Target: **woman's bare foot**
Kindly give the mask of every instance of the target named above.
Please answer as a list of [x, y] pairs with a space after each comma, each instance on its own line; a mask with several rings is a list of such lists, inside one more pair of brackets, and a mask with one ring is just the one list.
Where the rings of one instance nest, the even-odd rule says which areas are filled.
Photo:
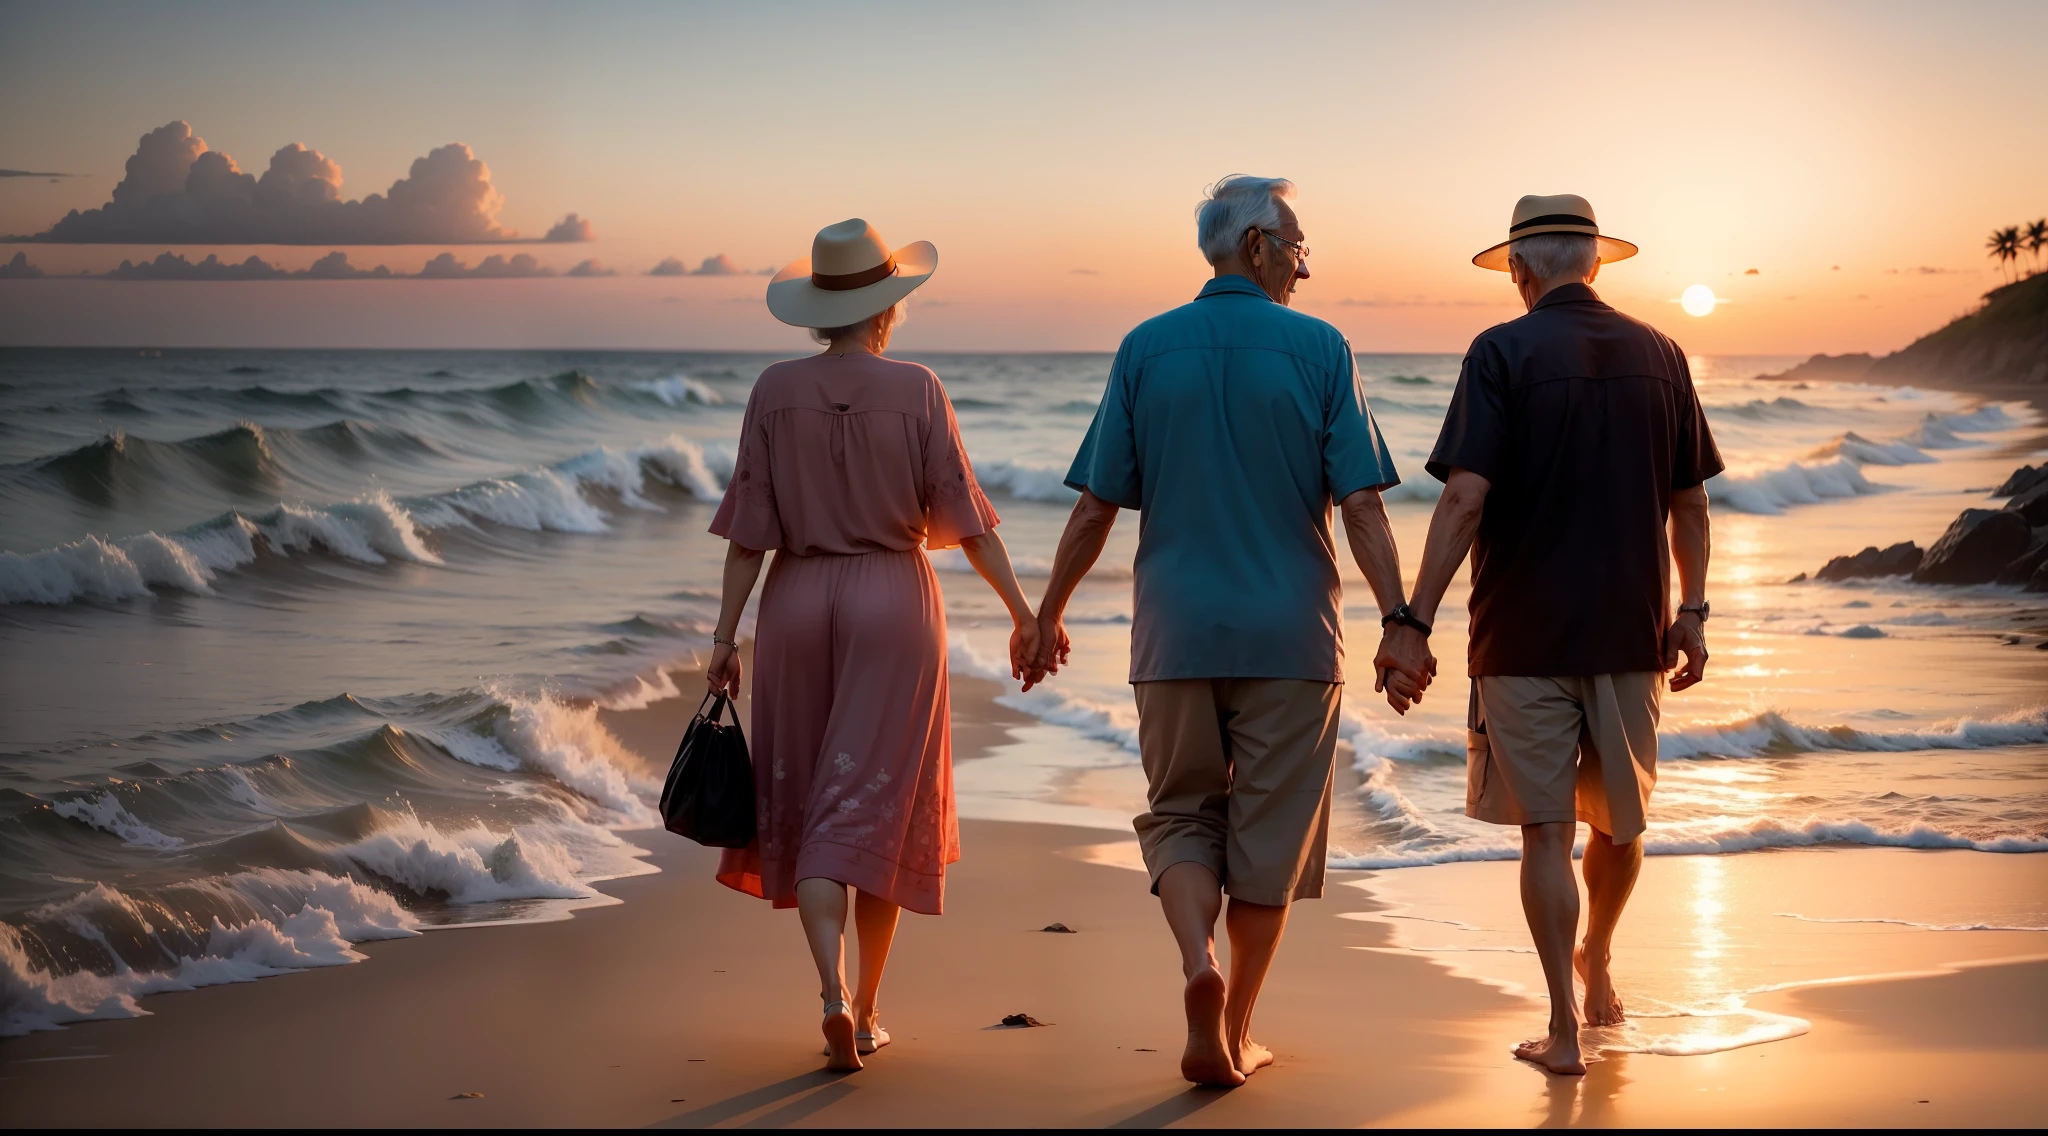
[[856, 1049], [854, 1020], [844, 1001], [827, 1004], [821, 1028], [826, 1042], [827, 1069], [834, 1071], [856, 1071], [864, 1068]]
[[1236, 1066], [1239, 1071], [1247, 1077], [1265, 1067], [1274, 1063], [1274, 1056], [1270, 1049], [1246, 1037], [1239, 1045]]
[[1568, 1075], [1583, 1075], [1588, 1071], [1581, 1055], [1576, 1023], [1567, 1029], [1554, 1029], [1547, 1037], [1523, 1042], [1515, 1048], [1514, 1055], [1519, 1059], [1532, 1062], [1555, 1074]]
[[1583, 944], [1574, 949], [1574, 967], [1585, 988], [1584, 1006], [1585, 1024], [1592, 1027], [1619, 1025], [1625, 1020], [1623, 1005], [1614, 989], [1609, 968], [1609, 961], [1604, 952], [1596, 965]]
[[1216, 969], [1205, 967], [1188, 979], [1184, 992], [1184, 1003], [1188, 1026], [1188, 1038], [1181, 1065], [1184, 1078], [1197, 1085], [1233, 1087], [1244, 1083], [1245, 1077], [1232, 1060], [1223, 1031], [1223, 1015], [1226, 999], [1226, 985], [1222, 976]]

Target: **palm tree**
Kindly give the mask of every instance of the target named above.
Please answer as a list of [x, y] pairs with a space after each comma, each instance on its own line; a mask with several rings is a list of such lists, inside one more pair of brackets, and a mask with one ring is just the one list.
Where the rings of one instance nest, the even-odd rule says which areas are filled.
[[1998, 262], [2002, 273], [2010, 263], [2016, 260], [2020, 242], [2019, 230], [2016, 226], [1993, 231], [1987, 239], [1987, 254]]
[[2037, 274], [2041, 269], [2042, 250], [2048, 246], [2048, 218], [2038, 219], [2027, 226], [2025, 232], [2026, 247], [2034, 257]]

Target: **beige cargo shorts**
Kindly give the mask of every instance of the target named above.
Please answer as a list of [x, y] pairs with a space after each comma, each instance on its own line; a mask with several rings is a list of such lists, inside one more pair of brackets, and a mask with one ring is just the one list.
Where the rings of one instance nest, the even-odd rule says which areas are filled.
[[1510, 825], [1584, 821], [1617, 843], [1633, 843], [1645, 829], [1648, 802], [1656, 780], [1657, 729], [1665, 676], [1654, 671], [1559, 677], [1484, 676], [1473, 679], [1468, 725], [1467, 815], [1487, 822]]
[[1141, 758], [1148, 780], [1148, 811], [1133, 820], [1155, 895], [1160, 876], [1175, 863], [1194, 862], [1208, 866], [1231, 897], [1270, 907], [1322, 896], [1341, 685], [1307, 680], [1227, 678], [1135, 682]]

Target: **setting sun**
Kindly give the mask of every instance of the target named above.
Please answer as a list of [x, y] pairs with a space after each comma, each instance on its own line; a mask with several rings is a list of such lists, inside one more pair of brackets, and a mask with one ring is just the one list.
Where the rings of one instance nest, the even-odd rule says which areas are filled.
[[1697, 317], [1703, 317], [1712, 313], [1720, 301], [1709, 286], [1702, 284], [1695, 284], [1685, 289], [1679, 301], [1683, 309], [1687, 314]]

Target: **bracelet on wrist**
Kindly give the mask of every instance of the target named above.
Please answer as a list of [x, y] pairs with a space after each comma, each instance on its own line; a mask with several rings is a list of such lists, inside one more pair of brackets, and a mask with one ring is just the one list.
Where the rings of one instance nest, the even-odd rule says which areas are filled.
[[1416, 630], [1426, 638], [1432, 634], [1432, 625], [1421, 619], [1405, 601], [1385, 614], [1381, 620], [1383, 629], [1394, 623]]
[[736, 650], [738, 645], [733, 639], [725, 638], [715, 633], [711, 636], [714, 645], [722, 645], [731, 647]]

